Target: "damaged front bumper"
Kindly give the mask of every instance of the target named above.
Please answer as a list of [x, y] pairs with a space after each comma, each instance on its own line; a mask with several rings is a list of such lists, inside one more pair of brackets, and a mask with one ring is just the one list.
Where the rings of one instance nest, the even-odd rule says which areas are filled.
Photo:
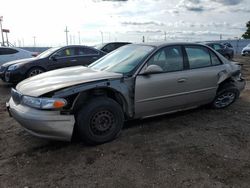
[[18, 122], [30, 133], [36, 136], [44, 138], [53, 139], [59, 140], [70, 141], [73, 133], [74, 123], [75, 125], [75, 119], [73, 115], [64, 115], [60, 114], [60, 111], [56, 111], [40, 110], [28, 107], [21, 104], [15, 104], [15, 103], [11, 97], [10, 102], [6, 104], [6, 106], [11, 116]]

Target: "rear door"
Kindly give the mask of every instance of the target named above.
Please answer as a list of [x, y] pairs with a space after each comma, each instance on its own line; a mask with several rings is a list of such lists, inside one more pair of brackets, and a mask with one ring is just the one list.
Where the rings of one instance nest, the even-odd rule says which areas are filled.
[[187, 99], [189, 102], [189, 106], [199, 105], [204, 104], [211, 102], [214, 98], [218, 87], [218, 81], [220, 76], [226, 69], [225, 65], [219, 59], [216, 54], [209, 49], [203, 46], [197, 45], [186, 45], [185, 48], [186, 57], [189, 64], [189, 70], [186, 71], [186, 85], [188, 89], [188, 95]]

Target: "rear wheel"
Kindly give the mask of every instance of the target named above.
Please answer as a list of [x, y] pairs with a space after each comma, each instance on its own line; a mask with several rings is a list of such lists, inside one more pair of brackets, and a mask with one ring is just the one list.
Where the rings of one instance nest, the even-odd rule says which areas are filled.
[[28, 71], [27, 76], [28, 78], [42, 73], [45, 71], [41, 68], [37, 67], [34, 68], [32, 68], [32, 69]]
[[124, 119], [124, 115], [120, 105], [112, 99], [103, 97], [99, 97], [93, 99], [88, 103], [82, 107], [82, 109], [78, 112], [77, 117], [77, 132], [82, 140], [83, 140], [90, 144], [101, 144], [112, 140], [116, 138], [121, 131], [123, 125]]
[[232, 84], [225, 84], [217, 93], [217, 94], [212, 104], [212, 107], [218, 109], [224, 108], [229, 106], [233, 103], [234, 103], [237, 98], [238, 98], [239, 94], [239, 90]]

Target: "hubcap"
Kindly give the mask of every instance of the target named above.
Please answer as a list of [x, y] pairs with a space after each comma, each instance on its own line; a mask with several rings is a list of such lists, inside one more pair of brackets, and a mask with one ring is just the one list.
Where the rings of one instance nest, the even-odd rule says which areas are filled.
[[102, 135], [102, 136], [109, 133], [110, 130], [114, 127], [115, 123], [115, 119], [113, 113], [107, 110], [103, 110], [98, 112], [93, 115], [90, 122], [91, 122], [90, 127], [92, 131], [95, 135]]
[[31, 71], [29, 75], [29, 77], [31, 77], [42, 73], [43, 71], [39, 69], [35, 69]]
[[231, 104], [234, 100], [236, 96], [235, 93], [231, 92], [226, 92], [228, 93], [225, 93], [219, 96], [215, 101], [215, 106], [219, 108], [222, 108], [227, 106]]

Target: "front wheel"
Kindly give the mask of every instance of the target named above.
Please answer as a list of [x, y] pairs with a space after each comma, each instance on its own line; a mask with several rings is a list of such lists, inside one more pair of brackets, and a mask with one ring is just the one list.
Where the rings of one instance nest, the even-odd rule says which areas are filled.
[[44, 72], [45, 71], [41, 68], [37, 67], [33, 68], [32, 69], [28, 71], [27, 76], [27, 78], [35, 76]]
[[234, 103], [236, 99], [237, 99], [239, 95], [239, 91], [235, 86], [231, 85], [227, 85], [225, 86], [219, 90], [212, 104], [212, 107], [218, 109], [225, 108], [229, 106], [233, 103]]
[[76, 122], [77, 129], [76, 129], [81, 139], [92, 145], [105, 143], [112, 140], [116, 138], [116, 136], [120, 133], [123, 126], [124, 120], [124, 115], [121, 106], [115, 101], [109, 98], [103, 97], [97, 97], [99, 98], [94, 98], [89, 102], [83, 106], [81, 110], [77, 114], [77, 124]]

